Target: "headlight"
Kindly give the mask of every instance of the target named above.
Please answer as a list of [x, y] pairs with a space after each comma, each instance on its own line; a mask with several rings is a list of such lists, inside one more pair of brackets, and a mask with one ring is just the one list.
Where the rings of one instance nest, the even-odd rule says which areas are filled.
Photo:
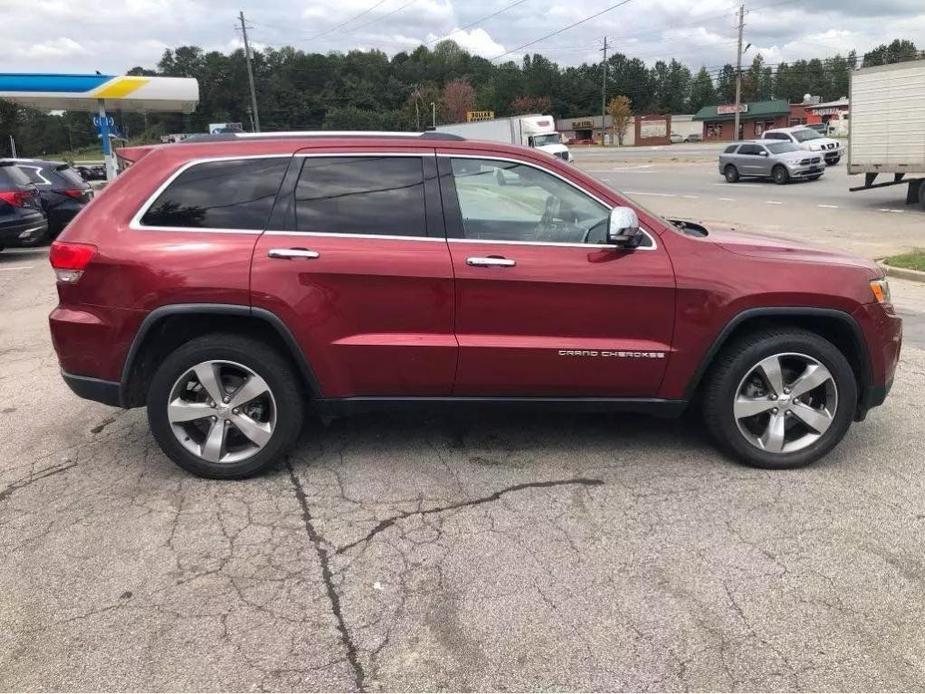
[[876, 302], [883, 304], [891, 304], [891, 294], [889, 282], [885, 279], [870, 281], [869, 285]]

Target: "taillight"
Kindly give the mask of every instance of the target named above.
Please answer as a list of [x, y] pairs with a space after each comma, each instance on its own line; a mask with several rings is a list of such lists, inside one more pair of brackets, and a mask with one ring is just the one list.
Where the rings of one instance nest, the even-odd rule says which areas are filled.
[[71, 197], [75, 199], [82, 199], [85, 193], [85, 189], [68, 189], [63, 191], [62, 189], [61, 194]]
[[0, 200], [7, 203], [12, 206], [17, 207], [24, 207], [26, 199], [32, 196], [24, 191], [0, 191]]
[[96, 245], [56, 241], [51, 244], [49, 255], [49, 260], [56, 273], [57, 281], [64, 283], [73, 284], [79, 280], [87, 266], [97, 253]]

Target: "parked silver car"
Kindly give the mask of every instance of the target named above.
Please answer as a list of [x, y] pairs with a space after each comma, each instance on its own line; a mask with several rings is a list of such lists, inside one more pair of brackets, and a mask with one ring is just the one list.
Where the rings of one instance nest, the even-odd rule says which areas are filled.
[[793, 179], [801, 179], [816, 180], [823, 175], [825, 168], [821, 155], [808, 152], [791, 143], [786, 142], [746, 141], [730, 145], [719, 155], [719, 172], [732, 184], [745, 177], [770, 178], [776, 183], [784, 184]]

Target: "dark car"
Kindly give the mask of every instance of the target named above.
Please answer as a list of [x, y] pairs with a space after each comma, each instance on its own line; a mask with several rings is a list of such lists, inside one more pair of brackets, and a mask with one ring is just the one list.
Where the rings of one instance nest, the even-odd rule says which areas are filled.
[[107, 179], [105, 166], [101, 164], [81, 164], [75, 165], [75, 169], [85, 181], [103, 181]]
[[31, 183], [28, 176], [11, 162], [0, 161], [0, 250], [7, 246], [28, 243], [45, 236], [47, 232], [47, 220], [42, 208], [38, 191]]
[[[43, 208], [48, 218], [48, 238], [55, 238], [81, 209], [92, 199], [93, 191], [91, 187], [74, 168], [67, 163], [34, 159], [12, 159], [7, 161], [14, 163], [30, 180], [38, 190]], [[36, 239], [37, 244], [43, 239]]]
[[893, 311], [883, 270], [871, 261], [772, 239], [668, 222], [558, 158], [536, 150], [431, 133], [422, 135], [294, 134], [289, 132], [121, 150], [120, 158], [134, 163], [50, 247], [60, 304], [50, 315], [51, 333], [66, 383], [80, 396], [123, 407], [145, 406], [153, 435], [168, 457], [195, 474], [225, 478], [251, 475], [282, 457], [301, 431], [306, 396], [313, 409], [331, 414], [415, 404], [426, 409], [445, 404], [575, 407], [679, 415], [690, 405], [700, 408], [708, 429], [723, 448], [749, 464], [776, 469], [806, 465], [824, 455], [888, 395], [900, 351], [902, 321]]

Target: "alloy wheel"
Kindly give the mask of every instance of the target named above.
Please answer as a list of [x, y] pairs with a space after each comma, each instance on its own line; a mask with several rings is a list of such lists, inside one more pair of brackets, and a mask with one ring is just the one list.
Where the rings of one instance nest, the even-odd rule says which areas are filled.
[[781, 353], [763, 359], [749, 370], [738, 386], [733, 407], [733, 413], [739, 431], [752, 446], [771, 453], [792, 453], [805, 449], [820, 439], [832, 425], [838, 406], [838, 390], [831, 372], [816, 359], [803, 354]]
[[236, 463], [251, 457], [264, 448], [272, 437], [276, 426], [277, 412], [275, 399], [267, 382], [250, 368], [232, 361], [215, 360], [202, 362], [190, 368], [178, 378], [171, 389], [167, 404], [167, 417], [174, 435], [183, 447], [191, 453], [211, 463]]

